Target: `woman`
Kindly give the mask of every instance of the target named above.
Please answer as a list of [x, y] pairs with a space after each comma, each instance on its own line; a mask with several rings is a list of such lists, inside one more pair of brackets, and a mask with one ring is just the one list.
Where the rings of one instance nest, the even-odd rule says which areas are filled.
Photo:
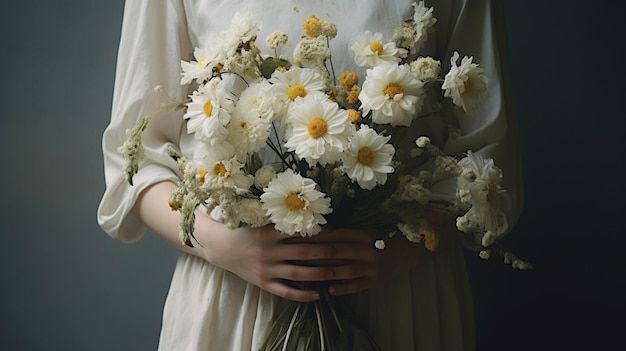
[[[393, 241], [385, 250], [376, 251], [367, 233], [358, 230], [325, 228], [320, 235], [304, 240], [292, 240], [271, 227], [231, 230], [203, 215], [197, 217], [195, 236], [200, 244], [192, 248], [181, 245], [178, 236], [178, 213], [171, 211], [167, 203], [169, 194], [180, 174], [165, 150], [169, 145], [187, 155], [196, 141], [186, 131], [182, 117], [173, 113], [164, 113], [154, 118], [144, 133], [145, 163], [134, 178], [133, 187], [127, 183], [122, 172], [124, 161], [116, 150], [125, 141], [125, 130], [133, 127], [140, 118], [172, 99], [182, 102], [190, 92], [180, 84], [180, 60], [191, 60], [194, 48], [213, 44], [220, 32], [228, 27], [235, 11], [250, 11], [262, 26], [259, 39], [278, 29], [291, 33], [302, 33], [301, 23], [311, 13], [337, 24], [339, 34], [330, 44], [337, 73], [355, 66], [348, 49], [352, 40], [366, 30], [390, 35], [397, 23], [411, 16], [413, 8], [409, 0], [378, 1], [374, 0], [270, 0], [260, 1], [238, 0], [135, 0], [126, 2], [119, 54], [111, 122], [104, 134], [103, 141], [107, 187], [98, 211], [99, 224], [112, 237], [125, 242], [138, 241], [147, 227], [181, 251], [165, 306], [159, 350], [258, 350], [272, 320], [278, 297], [298, 301], [316, 301], [320, 294], [313, 290], [298, 290], [283, 281], [337, 281], [328, 288], [333, 295], [354, 294], [358, 314], [383, 350], [470, 350], [474, 348], [472, 300], [461, 249], [455, 242], [456, 233], [450, 229], [448, 244], [432, 255], [420, 246]], [[504, 83], [501, 10], [489, 1], [443, 0], [425, 4], [434, 7], [435, 31], [428, 40], [424, 52], [445, 61], [455, 51], [474, 56], [485, 70], [490, 82], [485, 101], [471, 122], [461, 122], [462, 135], [445, 146], [448, 153], [460, 155], [468, 149], [494, 159], [504, 172], [511, 206], [506, 211], [512, 225], [520, 212], [521, 188], [516, 130]], [[433, 135], [439, 133], [436, 126], [426, 120], [421, 127], [428, 128]], [[318, 262], [333, 261], [334, 265], [306, 265], [308, 260]], [[163, 88], [162, 94], [155, 94], [153, 88], [158, 85]]]

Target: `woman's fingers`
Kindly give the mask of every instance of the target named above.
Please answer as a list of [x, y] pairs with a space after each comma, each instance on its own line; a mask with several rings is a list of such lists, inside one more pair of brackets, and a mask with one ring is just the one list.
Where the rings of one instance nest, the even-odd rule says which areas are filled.
[[319, 292], [315, 290], [306, 290], [295, 288], [290, 286], [284, 282], [279, 280], [273, 280], [260, 287], [273, 294], [288, 300], [303, 302], [311, 302], [319, 300]]

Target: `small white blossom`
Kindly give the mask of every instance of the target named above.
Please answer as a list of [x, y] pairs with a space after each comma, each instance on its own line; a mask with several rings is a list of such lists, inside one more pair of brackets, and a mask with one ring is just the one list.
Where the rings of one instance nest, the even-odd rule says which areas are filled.
[[374, 244], [375, 248], [379, 250], [384, 250], [386, 246], [385, 241], [383, 240], [376, 240]]
[[491, 252], [488, 250], [481, 250], [479, 253], [479, 257], [482, 259], [489, 259], [490, 257]]
[[285, 45], [288, 41], [288, 36], [285, 32], [278, 30], [277, 30], [273, 32], [266, 38], [266, 43], [269, 48], [271, 49], [275, 49], [282, 45]]
[[259, 55], [258, 49], [255, 48], [249, 51], [244, 51], [240, 53], [236, 53], [229, 56], [224, 60], [223, 67], [223, 71], [235, 73], [250, 81], [257, 81], [261, 76], [258, 59]]
[[323, 68], [325, 63], [331, 56], [331, 52], [327, 44], [326, 37], [322, 36], [312, 38], [308, 37], [303, 38], [297, 45], [294, 50], [293, 56], [303, 67], [314, 67]]
[[262, 189], [268, 186], [271, 181], [275, 178], [276, 174], [274, 168], [268, 165], [265, 165], [257, 170], [254, 176], [254, 184], [258, 189]]
[[426, 136], [421, 136], [416, 139], [416, 143], [417, 147], [422, 148], [424, 148], [430, 145], [431, 143], [430, 138]]
[[266, 225], [271, 223], [266, 213], [265, 209], [263, 209], [262, 204], [259, 200], [251, 198], [243, 198], [239, 203], [238, 211], [239, 219], [240, 221], [249, 225], [253, 228], [258, 228]]
[[481, 243], [483, 247], [487, 247], [492, 246], [496, 239], [496, 237], [493, 231], [488, 230], [488, 231], [484, 233], [482, 238]]
[[338, 32], [336, 24], [325, 19], [321, 19], [320, 21], [321, 25], [321, 35], [331, 39], [336, 37]]
[[434, 80], [438, 78], [441, 70], [440, 61], [434, 59], [430, 57], [420, 57], [410, 63], [411, 71], [416, 77], [418, 79], [425, 82]]

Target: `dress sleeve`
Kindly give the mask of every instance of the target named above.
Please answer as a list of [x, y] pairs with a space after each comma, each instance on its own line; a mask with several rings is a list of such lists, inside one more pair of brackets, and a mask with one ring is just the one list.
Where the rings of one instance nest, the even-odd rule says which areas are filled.
[[[461, 135], [450, 140], [446, 146], [446, 153], [454, 155], [462, 155], [469, 150], [484, 157], [493, 159], [496, 165], [503, 171], [504, 209], [511, 229], [518, 220], [523, 206], [523, 187], [517, 121], [514, 107], [508, 62], [508, 48], [506, 44], [506, 29], [504, 23], [504, 14], [501, 1], [480, 0], [476, 1], [464, 0], [449, 0], [451, 6], [443, 6], [444, 12], [434, 14], [438, 18], [437, 29], [437, 43], [446, 43], [437, 48], [438, 56], [442, 58], [443, 70], [447, 71], [450, 67], [449, 59], [456, 50], [461, 56], [473, 56], [475, 61], [484, 69], [489, 81], [484, 101], [478, 109], [469, 111], [468, 115], [460, 117]], [[442, 28], [438, 27], [441, 22], [447, 24]], [[437, 8], [435, 1], [435, 13]]]
[[[118, 149], [126, 140], [126, 130], [131, 129], [141, 118], [172, 100], [181, 101], [185, 99], [187, 91], [180, 85], [180, 61], [187, 58], [192, 51], [188, 36], [184, 8], [181, 0], [128, 0], [125, 4], [117, 62], [111, 119], [103, 135], [103, 151], [106, 188], [97, 211], [98, 224], [111, 236], [124, 242], [134, 242], [142, 236], [147, 228], [130, 212], [141, 190], [159, 181], [178, 179], [176, 165], [165, 152], [168, 146], [178, 147], [183, 119], [175, 113], [162, 113], [153, 118], [144, 132], [143, 137], [145, 155], [140, 163], [140, 169], [133, 179], [132, 187], [125, 179], [123, 168], [125, 162]], [[156, 92], [155, 86], [162, 86], [161, 92]]]

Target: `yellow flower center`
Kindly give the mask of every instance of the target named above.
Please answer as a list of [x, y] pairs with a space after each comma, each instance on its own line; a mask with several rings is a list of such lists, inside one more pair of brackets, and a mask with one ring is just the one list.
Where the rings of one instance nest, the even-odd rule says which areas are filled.
[[240, 124], [241, 129], [243, 130], [247, 130], [248, 128], [248, 123], [244, 121], [243, 120]]
[[202, 168], [201, 167], [198, 171], [199, 182], [204, 183], [206, 175], [209, 172]]
[[374, 42], [370, 42], [369, 46], [371, 51], [380, 55], [381, 54], [383, 53], [383, 46], [381, 42], [376, 42], [372, 41]]
[[399, 94], [403, 94], [403, 90], [402, 86], [394, 82], [390, 82], [385, 88], [382, 92], [389, 97], [391, 99], [393, 99], [395, 95]]
[[213, 109], [213, 106], [211, 100], [207, 100], [203, 105], [203, 111], [206, 116], [207, 117], [211, 117]]
[[198, 60], [197, 67], [199, 68], [203, 68], [206, 61], [206, 57], [202, 56], [204, 57], [202, 57]]
[[365, 165], [368, 165], [372, 163], [374, 159], [375, 155], [374, 151], [370, 147], [366, 146], [359, 149], [357, 157], [358, 162]]
[[284, 203], [287, 209], [291, 211], [296, 211], [300, 210], [304, 208], [306, 204], [304, 200], [296, 193], [291, 193], [285, 198]]
[[227, 171], [227, 170], [225, 166], [222, 162], [219, 162], [214, 165], [213, 171], [215, 175], [220, 176], [222, 177], [226, 175]]
[[307, 94], [306, 90], [304, 86], [300, 84], [294, 84], [287, 89], [287, 96], [288, 96], [290, 100], [294, 101], [297, 97], [305, 97]]
[[349, 90], [353, 88], [358, 82], [358, 75], [356, 72], [344, 71], [338, 78], [339, 83], [340, 83], [345, 90]]
[[325, 135], [326, 134], [328, 130], [328, 126], [326, 122], [326, 121], [321, 118], [314, 118], [308, 123], [307, 128], [308, 132], [311, 137], [316, 139], [321, 137]]

